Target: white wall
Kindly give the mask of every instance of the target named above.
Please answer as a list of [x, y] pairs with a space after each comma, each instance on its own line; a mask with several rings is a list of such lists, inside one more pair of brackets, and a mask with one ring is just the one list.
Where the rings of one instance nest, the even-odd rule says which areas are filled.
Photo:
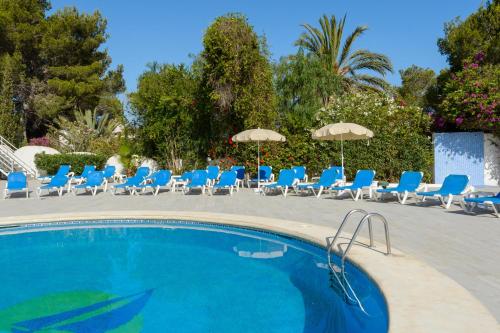
[[500, 185], [500, 138], [496, 137], [491, 134], [485, 134], [484, 137], [484, 184], [496, 186]]
[[25, 146], [16, 150], [14, 153], [16, 156], [37, 172], [37, 176], [40, 176], [40, 170], [37, 169], [34, 160], [36, 154], [44, 152], [49, 155], [56, 154], [60, 153], [57, 150], [49, 147], [41, 146]]

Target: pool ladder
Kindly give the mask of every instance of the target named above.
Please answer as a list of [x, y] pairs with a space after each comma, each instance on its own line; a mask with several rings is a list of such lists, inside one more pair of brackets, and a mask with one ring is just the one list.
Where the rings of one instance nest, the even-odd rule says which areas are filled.
[[[387, 220], [381, 214], [375, 213], [369, 213], [362, 209], [355, 209], [348, 212], [345, 216], [337, 232], [328, 246], [328, 264], [333, 276], [345, 298], [347, 302], [356, 305], [366, 314], [368, 314], [365, 309], [361, 301], [351, 285], [346, 275], [345, 268], [345, 263], [347, 256], [355, 242], [373, 249], [375, 247], [373, 237], [372, 221], [376, 219], [383, 223], [385, 231], [386, 249], [386, 255], [391, 255], [391, 249], [388, 225]], [[362, 214], [363, 216], [358, 223], [354, 233], [351, 238], [346, 249], [340, 253], [340, 267], [333, 262], [333, 254], [334, 248], [341, 234], [343, 229], [348, 222], [352, 220], [351, 217], [356, 214]], [[356, 239], [365, 223], [368, 223], [369, 237], [369, 245], [357, 242]], [[331, 236], [327, 239], [330, 240]]]

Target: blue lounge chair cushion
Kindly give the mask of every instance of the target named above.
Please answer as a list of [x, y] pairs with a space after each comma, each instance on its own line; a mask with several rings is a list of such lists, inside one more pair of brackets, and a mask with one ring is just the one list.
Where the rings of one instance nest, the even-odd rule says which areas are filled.
[[296, 166], [292, 167], [292, 169], [295, 173], [295, 178], [300, 180], [304, 180], [306, 177], [306, 167], [304, 166]]
[[331, 189], [334, 190], [356, 190], [361, 189], [365, 187], [371, 186], [372, 183], [375, 176], [375, 171], [373, 170], [358, 170], [358, 171], [352, 184], [353, 185], [332, 187]]
[[232, 166], [230, 170], [231, 171], [235, 171], [237, 174], [237, 179], [242, 180], [245, 178], [245, 167], [243, 166]]
[[270, 166], [260, 166], [259, 171], [259, 177], [252, 178], [250, 181], [253, 182], [261, 181], [270, 181], [272, 176], [272, 167]]
[[197, 170], [193, 171], [192, 176], [190, 183], [185, 186], [188, 188], [195, 188], [200, 187], [207, 186], [208, 176], [208, 174], [206, 170]]
[[423, 172], [408, 171], [404, 171], [401, 176], [400, 181], [398, 185], [394, 187], [390, 187], [383, 189], [378, 189], [377, 192], [382, 193], [389, 193], [396, 192], [400, 193], [407, 192], [415, 192], [420, 185], [421, 181], [423, 177]]
[[52, 178], [49, 183], [44, 185], [40, 186], [40, 189], [45, 189], [60, 188], [66, 186], [66, 185], [69, 180], [69, 179], [67, 176], [63, 175], [59, 175], [52, 177]]
[[220, 169], [219, 170], [219, 166], [211, 165], [207, 167], [208, 179], [212, 180], [216, 180], [218, 178]]
[[23, 190], [27, 188], [27, 178], [24, 172], [18, 171], [16, 172], [12, 172], [8, 174], [7, 181], [7, 190], [11, 191], [14, 190]]
[[107, 165], [103, 171], [104, 175], [104, 178], [108, 179], [114, 176], [116, 172], [116, 167], [112, 165]]
[[96, 169], [94, 165], [85, 165], [83, 170], [81, 174], [81, 175], [74, 176], [73, 178], [78, 179], [87, 178], [90, 172], [96, 171], [94, 170]]
[[297, 188], [302, 190], [311, 188], [314, 189], [326, 188], [329, 187], [333, 185], [337, 179], [338, 172], [339, 171], [331, 169], [325, 169], [322, 173], [318, 182], [310, 184], [299, 184]]
[[104, 182], [105, 179], [102, 171], [92, 171], [88, 173], [86, 179], [88, 180], [84, 183], [79, 185], [74, 186], [75, 189], [85, 188], [92, 187], [101, 186]]
[[213, 185], [214, 189], [221, 188], [225, 188], [229, 187], [236, 186], [237, 175], [237, 171], [224, 171], [221, 175], [219, 180], [217, 184]]
[[160, 170], [156, 172], [149, 178], [153, 181], [150, 183], [141, 184], [134, 187], [138, 188], [143, 188], [152, 187], [165, 186], [170, 182], [172, 174], [170, 170]]
[[296, 177], [295, 171], [294, 171], [290, 169], [283, 169], [282, 171], [281, 169], [277, 182], [270, 184], [264, 185], [266, 189], [267, 188], [273, 188], [288, 187], [292, 187]]
[[426, 196], [436, 196], [461, 195], [466, 189], [469, 181], [469, 177], [465, 175], [461, 175], [451, 174], [446, 177], [440, 189], [433, 191], [421, 192], [417, 192], [417, 195]]
[[495, 196], [489, 196], [479, 197], [469, 198], [465, 198], [464, 201], [472, 203], [479, 203], [490, 202], [494, 204], [499, 204], [500, 206], [500, 192]]

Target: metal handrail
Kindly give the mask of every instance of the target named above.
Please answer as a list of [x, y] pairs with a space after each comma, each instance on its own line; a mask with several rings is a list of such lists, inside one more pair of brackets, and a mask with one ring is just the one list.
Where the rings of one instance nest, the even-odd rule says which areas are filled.
[[[370, 248], [374, 247], [372, 222], [372, 218], [378, 218], [384, 225], [387, 251], [387, 255], [391, 255], [391, 248], [388, 225], [387, 221], [381, 214], [375, 213], [369, 213], [362, 209], [355, 209], [348, 212], [344, 218], [332, 241], [329, 245], [327, 253], [328, 255], [328, 264], [334, 276], [342, 290], [347, 300], [358, 305], [361, 310], [365, 313], [368, 314], [364, 308], [361, 301], [352, 287], [347, 278], [345, 270], [345, 260], [347, 256], [362, 228], [362, 227], [366, 221], [369, 226]], [[362, 213], [363, 215], [362, 219], [358, 222], [358, 225], [345, 251], [343, 251], [341, 258], [341, 267], [336, 266], [333, 262], [331, 253], [343, 229], [349, 220], [350, 217], [357, 213]], [[340, 279], [338, 273], [342, 274]], [[340, 273], [336, 271], [340, 269]]]
[[[343, 254], [341, 258], [342, 266], [344, 266], [345, 260], [350, 250], [362, 227], [367, 220], [370, 226], [371, 224], [371, 218], [376, 217], [383, 222], [384, 226], [385, 233], [386, 245], [387, 250], [386, 255], [391, 255], [391, 247], [387, 220], [381, 214], [375, 213], [367, 213], [362, 219], [359, 223], [351, 239], [351, 240]], [[370, 235], [372, 232], [370, 229]], [[374, 247], [371, 244], [370, 247]]]
[[3, 162], [4, 168], [8, 169], [8, 170], [13, 171], [14, 169], [14, 163], [21, 167], [26, 172], [36, 178], [36, 170], [35, 170], [29, 166], [21, 159], [15, 154], [16, 147], [6, 139], [0, 135], [0, 156], [4, 160]]

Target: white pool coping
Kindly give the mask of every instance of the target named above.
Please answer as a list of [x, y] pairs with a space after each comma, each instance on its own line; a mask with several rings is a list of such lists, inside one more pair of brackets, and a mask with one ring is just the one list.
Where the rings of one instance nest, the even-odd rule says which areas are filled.
[[[455, 281], [422, 262], [393, 248], [390, 256], [384, 255], [385, 245], [376, 244], [380, 252], [359, 246], [353, 246], [348, 259], [360, 266], [378, 285], [386, 299], [389, 312], [389, 332], [407, 333], [420, 332], [430, 333], [435, 332], [500, 332], [500, 326], [487, 309], [469, 292]], [[326, 238], [333, 236], [337, 230], [330, 227], [270, 218], [203, 212], [163, 211], [108, 211], [106, 212], [35, 215], [1, 218], [0, 225], [21, 224], [44, 222], [54, 222], [92, 219], [175, 219], [217, 223], [273, 231], [304, 239], [326, 248]]]

